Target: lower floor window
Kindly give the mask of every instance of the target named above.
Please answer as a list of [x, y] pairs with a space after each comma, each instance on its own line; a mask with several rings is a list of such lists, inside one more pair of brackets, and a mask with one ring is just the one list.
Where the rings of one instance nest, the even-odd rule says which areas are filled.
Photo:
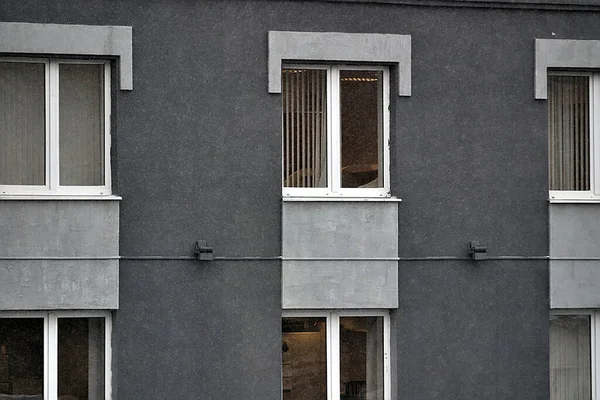
[[594, 355], [594, 350], [598, 345], [596, 337], [596, 327], [600, 320], [600, 312], [583, 311], [579, 312], [567, 311], [569, 312], [555, 312], [550, 317], [550, 400], [594, 400], [599, 397], [593, 395], [596, 384], [593, 378], [597, 368]]
[[303, 399], [326, 400], [338, 399], [349, 400], [390, 400], [390, 375], [389, 371], [390, 359], [389, 333], [390, 329], [389, 314], [384, 311], [377, 312], [373, 311], [334, 311], [326, 312], [317, 311], [313, 312], [296, 312], [284, 313], [282, 321], [282, 380], [283, 400], [296, 400]]
[[47, 400], [110, 400], [110, 340], [111, 322], [109, 313], [82, 313], [60, 312], [8, 313], [0, 313], [0, 400], [10, 399]]

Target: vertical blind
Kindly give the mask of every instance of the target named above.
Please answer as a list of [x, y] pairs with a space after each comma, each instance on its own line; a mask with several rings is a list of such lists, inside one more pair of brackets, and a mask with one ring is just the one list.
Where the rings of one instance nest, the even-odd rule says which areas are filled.
[[282, 75], [283, 127], [283, 151], [284, 187], [303, 187], [310, 188], [327, 186], [327, 71], [315, 69], [284, 69]]
[[564, 315], [551, 317], [550, 326], [550, 400], [591, 400], [591, 356], [590, 333], [590, 316]]
[[45, 65], [41, 63], [7, 62], [0, 62], [0, 185], [45, 185], [46, 142], [45, 131]]
[[548, 115], [549, 137], [549, 182], [550, 190], [564, 190], [583, 191], [590, 190], [590, 157], [589, 76], [561, 76], [549, 75], [548, 80]]
[[104, 184], [105, 159], [104, 130], [104, 66], [100, 64], [60, 64], [59, 77], [59, 119], [60, 185], [67, 186], [96, 186]]

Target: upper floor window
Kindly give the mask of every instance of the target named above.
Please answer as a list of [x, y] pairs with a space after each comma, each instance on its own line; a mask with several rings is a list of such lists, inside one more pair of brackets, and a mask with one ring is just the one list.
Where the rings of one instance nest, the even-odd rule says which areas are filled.
[[385, 67], [359, 66], [324, 66], [289, 65], [282, 69], [283, 147], [283, 196], [336, 196], [359, 197], [389, 196], [389, 70]]
[[575, 200], [595, 199], [600, 197], [600, 140], [598, 136], [600, 125], [598, 110], [600, 103], [600, 74], [583, 72], [551, 72], [548, 76], [548, 123], [549, 145], [549, 177], [550, 199]]
[[47, 194], [94, 195], [107, 195], [111, 193], [110, 174], [110, 64], [104, 61], [45, 59], [0, 59], [0, 195], [43, 195]]

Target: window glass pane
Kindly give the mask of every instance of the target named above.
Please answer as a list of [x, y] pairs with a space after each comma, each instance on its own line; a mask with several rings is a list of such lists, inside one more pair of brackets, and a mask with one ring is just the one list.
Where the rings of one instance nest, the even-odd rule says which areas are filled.
[[45, 65], [41, 63], [0, 62], [0, 185], [45, 185]]
[[327, 187], [327, 113], [327, 71], [311, 69], [284, 69], [282, 75], [283, 127], [283, 170], [284, 187]]
[[316, 318], [283, 318], [282, 327], [283, 336], [282, 351], [282, 378], [283, 400], [327, 400], [327, 373], [326, 318]]
[[71, 400], [73, 399], [103, 400], [105, 390], [104, 386], [105, 372], [105, 323], [104, 318], [58, 318], [58, 395]]
[[59, 77], [60, 84], [59, 93], [59, 119], [60, 181], [60, 185], [96, 186], [104, 184], [105, 159], [104, 130], [104, 66], [97, 64], [60, 64]]
[[0, 318], [0, 394], [17, 395], [30, 395], [29, 400], [43, 400], [44, 376], [44, 318]]
[[591, 363], [590, 332], [590, 316], [561, 315], [563, 316], [550, 316], [550, 400], [591, 400]]
[[340, 317], [340, 399], [349, 400], [383, 400], [384, 389], [383, 380], [384, 357], [383, 346], [383, 317]]
[[382, 137], [383, 127], [382, 123], [383, 79], [383, 71], [340, 71], [341, 130], [341, 183], [343, 188], [378, 188], [383, 187], [383, 141]]
[[590, 190], [590, 156], [589, 121], [589, 76], [559, 76], [549, 75], [548, 80], [548, 115], [549, 137], [549, 184], [550, 190], [566, 190], [583, 191]]

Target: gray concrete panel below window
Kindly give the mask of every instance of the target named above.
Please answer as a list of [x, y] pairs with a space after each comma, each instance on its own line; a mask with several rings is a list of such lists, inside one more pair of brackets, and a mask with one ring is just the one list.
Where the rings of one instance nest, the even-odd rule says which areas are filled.
[[0, 309], [5, 310], [73, 309], [117, 309], [119, 293], [119, 260], [0, 260], [0, 280], [3, 284], [0, 293]]
[[0, 201], [0, 244], [0, 257], [115, 257], [119, 255], [119, 201], [109, 201], [25, 200]]
[[99, 26], [77, 25], [49, 24], [2, 22], [0, 26], [0, 53], [8, 53], [38, 55], [42, 54], [59, 55], [113, 57], [119, 57], [120, 85], [121, 90], [133, 90], [132, 43], [132, 26]]
[[411, 35], [383, 34], [320, 32], [303, 32], [269, 31], [268, 37], [269, 51], [268, 61], [269, 75], [269, 81], [268, 85], [269, 93], [281, 93], [281, 76], [282, 60], [303, 61], [352, 62], [391, 63], [398, 65], [398, 95], [403, 96], [411, 96]]
[[535, 99], [547, 99], [547, 68], [600, 68], [600, 40], [577, 40], [555, 39], [535, 39]]
[[595, 308], [600, 307], [600, 204], [551, 204], [549, 208], [550, 252], [550, 300], [551, 308]]
[[394, 258], [398, 256], [398, 202], [316, 202], [283, 202], [282, 231], [282, 254], [284, 258]]
[[398, 308], [398, 261], [283, 261], [282, 280], [282, 308], [289, 309], [374, 308]]
[[550, 263], [550, 308], [600, 308], [600, 261], [584, 260], [575, 261], [571, 260], [552, 260]]
[[600, 204], [551, 204], [549, 210], [550, 246], [550, 257], [600, 257]]

